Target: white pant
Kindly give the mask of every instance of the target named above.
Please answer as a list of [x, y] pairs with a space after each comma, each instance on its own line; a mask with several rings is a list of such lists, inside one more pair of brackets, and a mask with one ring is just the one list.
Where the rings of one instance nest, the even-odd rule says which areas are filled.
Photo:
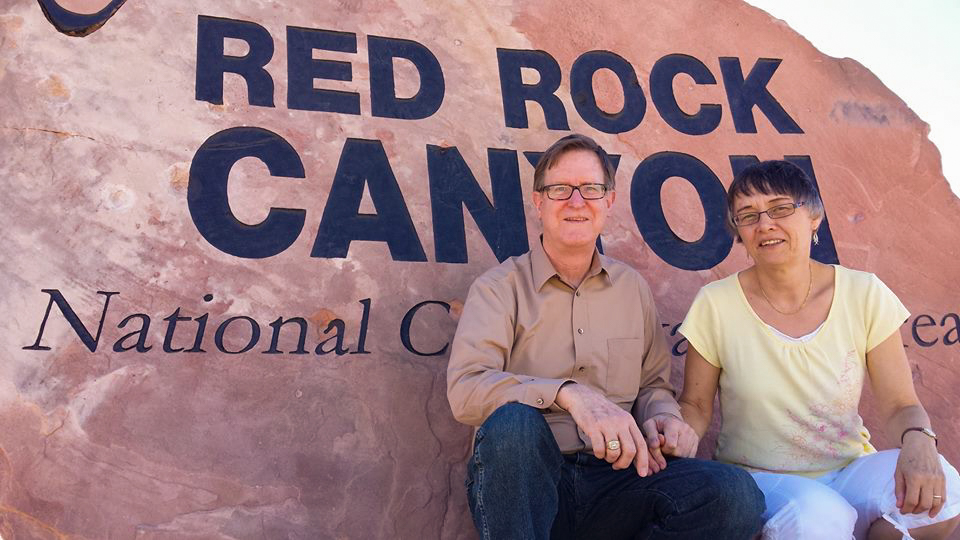
[[894, 473], [900, 449], [883, 451], [858, 458], [845, 467], [814, 479], [794, 475], [757, 472], [752, 475], [767, 500], [764, 518], [763, 538], [768, 540], [835, 539], [840, 540], [865, 539], [870, 525], [877, 519], [887, 519], [909, 539], [907, 530], [947, 520], [960, 514], [960, 474], [941, 456], [941, 462], [946, 478], [946, 502], [935, 518], [930, 518], [926, 513], [901, 515], [896, 505]]

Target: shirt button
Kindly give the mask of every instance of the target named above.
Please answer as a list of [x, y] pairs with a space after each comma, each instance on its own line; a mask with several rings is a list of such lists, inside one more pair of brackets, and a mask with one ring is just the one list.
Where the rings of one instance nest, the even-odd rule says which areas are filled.
[[577, 297], [581, 296], [581, 294], [578, 290], [575, 294], [576, 297], [577, 295]]
[[583, 334], [584, 332], [585, 331], [581, 328], [580, 328], [577, 330], [578, 334]]
[[542, 405], [544, 404], [544, 400], [542, 398], [538, 398], [536, 401], [536, 402], [538, 405]]
[[579, 373], [580, 372], [584, 372], [586, 368], [582, 366], [578, 368]]

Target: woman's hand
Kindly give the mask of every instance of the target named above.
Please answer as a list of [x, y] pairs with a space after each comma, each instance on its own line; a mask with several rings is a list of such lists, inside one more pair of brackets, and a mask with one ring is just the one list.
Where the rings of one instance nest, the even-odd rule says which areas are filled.
[[[699, 438], [694, 429], [681, 419], [671, 414], [662, 413], [649, 419], [640, 427], [647, 439], [647, 446], [651, 449], [651, 453], [656, 456], [668, 455], [691, 458], [695, 457], [699, 442]], [[656, 460], [666, 466], [666, 461], [661, 458]]]
[[913, 431], [905, 433], [895, 472], [895, 490], [897, 506], [902, 514], [919, 514], [925, 512], [931, 517], [935, 517], [946, 502], [946, 493], [945, 478], [934, 440], [920, 432]]
[[930, 517], [936, 516], [946, 501], [945, 479], [934, 439], [919, 431], [903, 431], [913, 426], [930, 426], [929, 418], [918, 399], [913, 385], [911, 372], [903, 347], [899, 332], [894, 333], [867, 353], [867, 367], [875, 396], [883, 396], [879, 402], [881, 414], [886, 418], [886, 433], [891, 440], [901, 437], [902, 445], [894, 474], [896, 503], [902, 514], [916, 514], [927, 512]]

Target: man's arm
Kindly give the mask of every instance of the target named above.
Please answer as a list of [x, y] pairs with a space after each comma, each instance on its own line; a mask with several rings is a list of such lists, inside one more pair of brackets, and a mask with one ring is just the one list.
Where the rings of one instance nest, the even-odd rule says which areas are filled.
[[561, 385], [570, 379], [553, 379], [506, 372], [505, 368], [511, 355], [514, 339], [514, 328], [517, 306], [516, 294], [510, 283], [489, 278], [485, 275], [478, 278], [471, 287], [453, 341], [447, 374], [447, 395], [454, 417], [462, 423], [478, 426], [499, 407], [510, 402], [523, 403], [539, 409], [547, 409], [553, 405]]
[[671, 357], [650, 289], [644, 282], [641, 292], [641, 303], [644, 320], [644, 331], [645, 347], [643, 352], [641, 385], [632, 410], [634, 416], [646, 436], [646, 440], [658, 462], [665, 466], [665, 462], [660, 453], [685, 457], [695, 456], [699, 438], [691, 427], [683, 421], [679, 406], [675, 398], [675, 391], [670, 382], [671, 364]]
[[668, 345], [662, 330], [652, 294], [644, 282], [640, 295], [641, 309], [644, 322], [644, 349], [642, 353], [642, 376], [639, 391], [633, 407], [633, 413], [639, 425], [660, 414], [669, 414], [681, 418], [680, 410], [675, 398], [675, 390], [670, 382], [671, 358]]

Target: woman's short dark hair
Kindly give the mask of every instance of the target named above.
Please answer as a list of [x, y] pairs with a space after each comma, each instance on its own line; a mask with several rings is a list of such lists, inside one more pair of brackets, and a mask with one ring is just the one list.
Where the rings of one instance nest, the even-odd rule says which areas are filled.
[[788, 195], [796, 202], [803, 202], [812, 217], [816, 219], [823, 216], [823, 206], [817, 187], [805, 172], [799, 167], [785, 160], [769, 160], [750, 165], [737, 174], [727, 193], [727, 224], [737, 242], [741, 241], [737, 228], [733, 222], [735, 199], [740, 196], [748, 196], [758, 193], [765, 195]]
[[572, 134], [559, 139], [542, 154], [535, 168], [533, 190], [538, 191], [542, 189], [546, 173], [564, 153], [576, 150], [587, 150], [597, 155], [604, 175], [604, 184], [609, 192], [615, 189], [615, 171], [607, 154], [602, 147], [591, 138], [580, 134]]

